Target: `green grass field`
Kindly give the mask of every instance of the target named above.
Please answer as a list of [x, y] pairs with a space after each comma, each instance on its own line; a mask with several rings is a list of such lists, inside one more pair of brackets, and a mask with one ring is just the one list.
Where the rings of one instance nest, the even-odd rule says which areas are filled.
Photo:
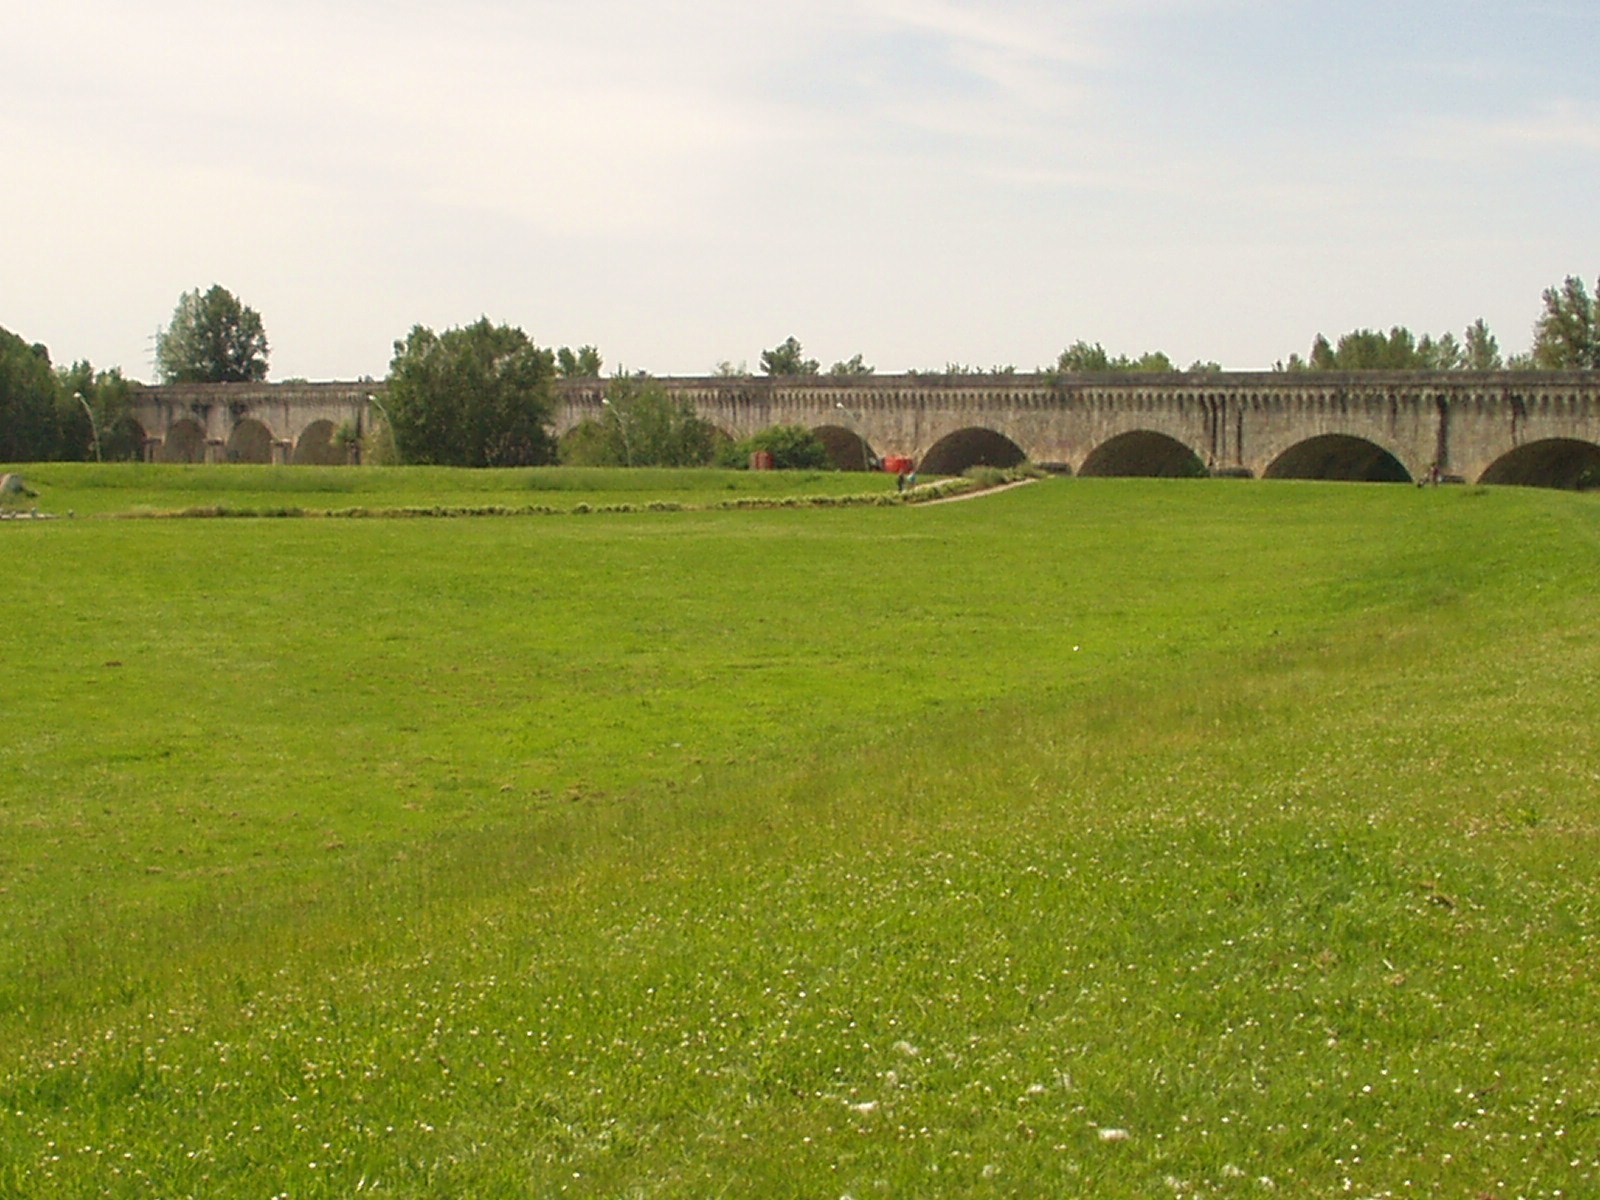
[[[1600, 1193], [1599, 645], [1600, 497], [1533, 490], [1055, 479], [1030, 488], [945, 507], [597, 514], [585, 520], [65, 520], [0, 524], [9, 593], [0, 638], [7, 673], [0, 749], [0, 1196], [35, 1197], [661, 1196], [1580, 1197]], [[36, 468], [40, 497], [82, 513], [190, 508], [185, 489], [134, 471], [123, 486]], [[481, 476], [369, 471], [406, 504], [472, 507]], [[643, 476], [612, 473], [584, 494], [618, 495]], [[649, 490], [716, 493], [712, 478]]]
[[656, 503], [705, 508], [731, 501], [790, 497], [884, 495], [895, 491], [895, 477], [880, 473], [638, 469], [626, 471], [576, 467], [466, 471], [449, 468], [366, 469], [343, 467], [202, 466], [135, 464], [42, 463], [0, 468], [19, 471], [38, 496], [25, 506], [53, 514], [145, 516], [220, 511], [220, 515], [250, 515], [378, 513], [440, 508], [457, 513], [496, 507], [511, 513]]

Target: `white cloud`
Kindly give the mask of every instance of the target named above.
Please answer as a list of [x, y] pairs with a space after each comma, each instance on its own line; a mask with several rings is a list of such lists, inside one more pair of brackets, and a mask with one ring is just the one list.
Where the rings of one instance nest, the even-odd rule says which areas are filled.
[[1489, 118], [1420, 118], [1408, 124], [1403, 140], [1428, 160], [1480, 171], [1492, 165], [1525, 173], [1541, 160], [1570, 169], [1581, 164], [1600, 167], [1600, 108], [1570, 100], [1531, 105], [1521, 114]]
[[1084, 31], [1083, 22], [1074, 20], [1075, 5], [1022, 5], [958, 3], [954, 0], [878, 0], [867, 8], [893, 28], [931, 35], [948, 42], [959, 61], [977, 74], [1004, 87], [1012, 84], [1017, 68], [1039, 64], [1090, 65], [1103, 59], [1103, 52]]
[[1600, 112], [1569, 101], [1554, 104], [1530, 116], [1483, 123], [1463, 130], [1468, 141], [1478, 138], [1500, 146], [1534, 149], [1569, 149], [1595, 153], [1600, 152]]

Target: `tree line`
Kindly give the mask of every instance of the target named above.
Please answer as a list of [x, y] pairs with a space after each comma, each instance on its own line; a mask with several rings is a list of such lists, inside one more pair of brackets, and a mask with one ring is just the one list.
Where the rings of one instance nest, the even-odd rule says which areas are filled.
[[[601, 378], [604, 362], [596, 346], [540, 348], [519, 328], [480, 320], [439, 333], [420, 325], [394, 344], [385, 403], [395, 456], [402, 462], [474, 466], [531, 465], [561, 461], [597, 465], [740, 465], [757, 449], [771, 453], [778, 466], [825, 466], [829, 456], [814, 435], [800, 428], [778, 428], [733, 444], [647, 375], [619, 373], [609, 382], [600, 417], [582, 423], [558, 444], [550, 432], [557, 379]], [[1481, 317], [1460, 334], [1418, 335], [1404, 327], [1352, 330], [1332, 340], [1319, 332], [1305, 357], [1295, 353], [1273, 365], [1277, 371], [1429, 370], [1433, 371], [1600, 370], [1600, 283], [1593, 296], [1578, 276], [1544, 290], [1529, 351], [1507, 356]], [[143, 452], [128, 385], [118, 368], [97, 371], [87, 360], [53, 367], [48, 350], [0, 327], [0, 463], [60, 459], [136, 460]], [[261, 315], [220, 285], [181, 294], [169, 323], [157, 332], [156, 367], [163, 382], [252, 382], [266, 379], [269, 348]], [[1112, 355], [1100, 344], [1079, 340], [1066, 347], [1044, 374], [1218, 372], [1218, 363], [1200, 360], [1180, 369], [1164, 351]], [[860, 352], [825, 371], [792, 335], [759, 355], [760, 370], [769, 377], [820, 376], [851, 378], [875, 373]], [[980, 368], [948, 363], [919, 375], [1014, 374], [1014, 365]], [[748, 377], [747, 369], [725, 361], [715, 367], [721, 377]]]
[[599, 416], [581, 422], [558, 442], [549, 433], [555, 406], [555, 381], [562, 378], [600, 378], [603, 362], [596, 348], [547, 350], [536, 347], [522, 330], [481, 320], [439, 333], [420, 325], [395, 346], [385, 403], [398, 459], [407, 463], [471, 466], [525, 466], [558, 462], [571, 465], [684, 467], [710, 465], [743, 466], [755, 451], [767, 451], [778, 468], [827, 467], [827, 449], [809, 429], [779, 426], [735, 443], [649, 375], [620, 373], [607, 382]]
[[134, 417], [129, 385], [117, 369], [98, 371], [87, 360], [59, 367], [53, 365], [47, 347], [29, 343], [9, 330], [0, 329], [0, 462], [100, 459], [108, 461], [136, 459], [142, 454], [142, 435]]

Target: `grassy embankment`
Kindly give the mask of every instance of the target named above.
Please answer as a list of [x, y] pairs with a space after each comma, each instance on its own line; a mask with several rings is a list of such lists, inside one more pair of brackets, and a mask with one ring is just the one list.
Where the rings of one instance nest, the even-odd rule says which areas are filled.
[[51, 522], [0, 529], [11, 593], [0, 646], [9, 669], [0, 782], [0, 1195], [843, 1195], [1585, 1195], [1600, 1178], [1600, 993], [1594, 988], [1600, 651], [1594, 638], [1600, 511], [1593, 497], [1505, 490], [1069, 481], [941, 509], [625, 515], [575, 522]]
[[314, 515], [436, 510], [465, 514], [493, 509], [513, 514], [649, 505], [703, 508], [731, 502], [804, 497], [884, 496], [895, 492], [895, 478], [881, 473], [638, 469], [626, 471], [591, 468], [501, 469], [470, 471], [448, 468], [375, 469], [302, 467], [49, 463], [0, 468], [20, 472], [39, 497], [26, 505], [54, 514], [143, 516], [185, 514], [241, 516]]

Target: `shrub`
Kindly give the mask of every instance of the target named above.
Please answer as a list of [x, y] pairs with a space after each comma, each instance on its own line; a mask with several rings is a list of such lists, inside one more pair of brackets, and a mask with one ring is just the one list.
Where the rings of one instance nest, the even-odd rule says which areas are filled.
[[720, 453], [720, 466], [747, 467], [752, 454], [764, 451], [772, 454], [775, 469], [792, 470], [798, 469], [827, 470], [833, 469], [826, 448], [814, 432], [802, 425], [772, 426], [744, 440], [725, 447]]
[[579, 423], [562, 438], [559, 451], [562, 464], [580, 466], [640, 466], [683, 467], [708, 465], [715, 456], [719, 433], [715, 427], [698, 416], [688, 401], [670, 396], [659, 383], [646, 377], [618, 377], [609, 385], [601, 416]]

